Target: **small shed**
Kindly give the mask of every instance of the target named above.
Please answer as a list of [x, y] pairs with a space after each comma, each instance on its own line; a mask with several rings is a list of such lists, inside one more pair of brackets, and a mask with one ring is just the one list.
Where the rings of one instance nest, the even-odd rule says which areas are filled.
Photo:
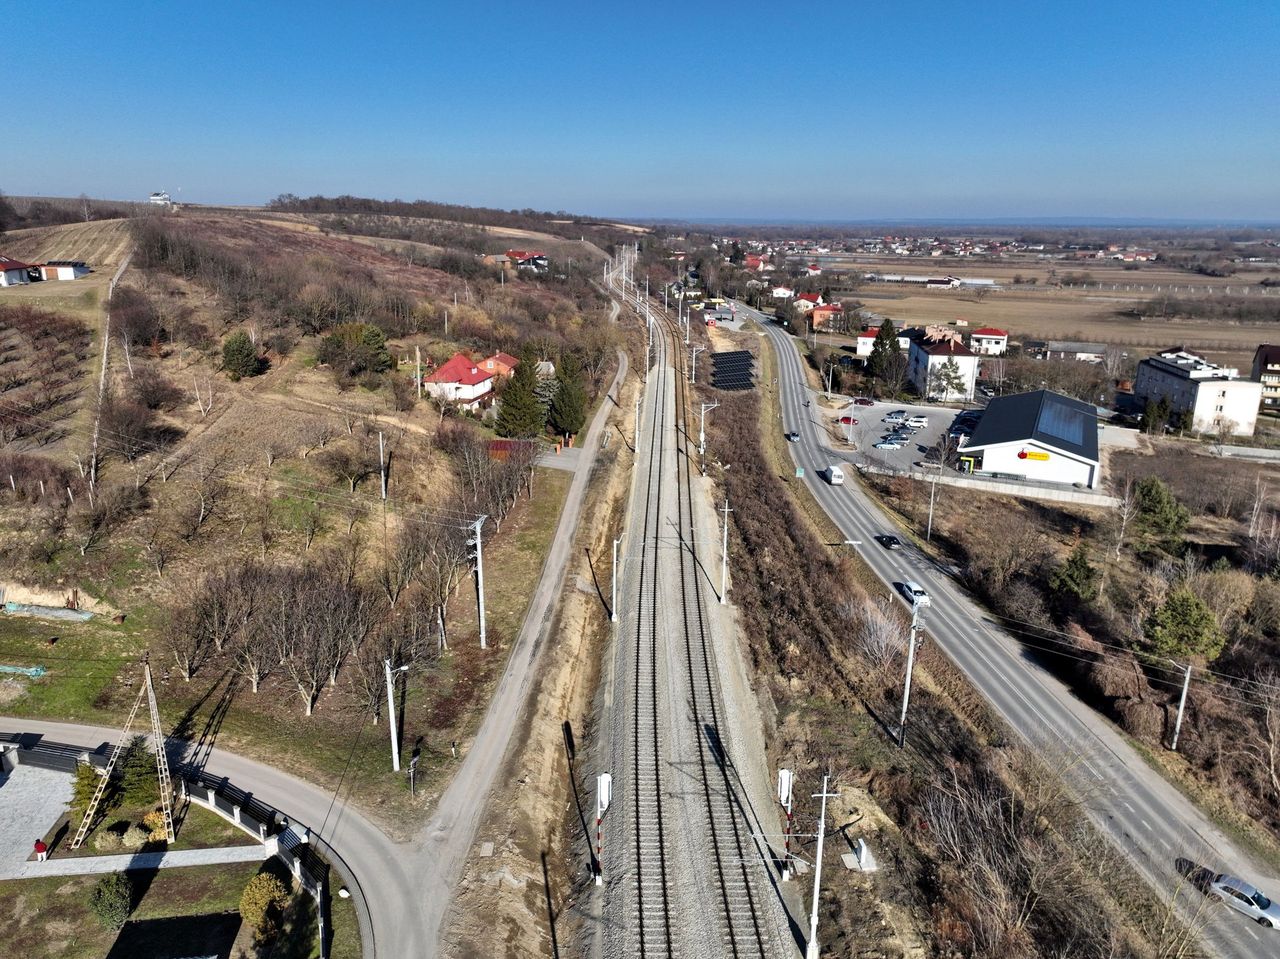
[[54, 280], [74, 280], [93, 272], [84, 261], [52, 260], [38, 266], [42, 279], [47, 281]]

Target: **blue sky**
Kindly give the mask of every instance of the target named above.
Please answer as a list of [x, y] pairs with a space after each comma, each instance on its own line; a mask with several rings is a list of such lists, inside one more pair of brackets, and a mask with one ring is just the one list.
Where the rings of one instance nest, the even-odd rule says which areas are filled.
[[1280, 220], [1280, 3], [1270, 2], [848, 2], [813, 5], [699, 2], [505, 4], [466, 2], [152, 4], [66, 3], [56, 17], [29, 16], [21, 43], [8, 33], [0, 57], [10, 111], [0, 134], [0, 188], [8, 193], [139, 198], [165, 188], [191, 202], [261, 202], [281, 192], [369, 195], [617, 215], [811, 219], [1076, 216]]

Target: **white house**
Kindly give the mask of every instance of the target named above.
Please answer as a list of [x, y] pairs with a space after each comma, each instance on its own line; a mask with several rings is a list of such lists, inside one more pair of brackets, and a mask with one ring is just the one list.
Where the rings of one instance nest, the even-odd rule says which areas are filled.
[[980, 355], [996, 356], [1003, 355], [1007, 352], [1008, 340], [1008, 332], [1000, 329], [987, 327], [976, 330], [971, 333], [969, 345], [974, 352]]
[[[872, 328], [857, 334], [855, 349], [855, 355], [859, 357], [869, 357], [873, 350], [875, 340], [879, 332], [879, 328]], [[897, 337], [899, 349], [904, 353], [909, 352], [911, 344], [911, 337], [900, 330]]]
[[[911, 339], [908, 360], [908, 377], [921, 396], [945, 402], [955, 400], [972, 400], [974, 393], [979, 359], [956, 335], [934, 339], [922, 336]], [[954, 383], [943, 382], [948, 370], [954, 370], [957, 376]]]
[[960, 451], [961, 466], [966, 472], [1091, 488], [1097, 488], [1100, 478], [1097, 414], [1093, 406], [1047, 389], [993, 398], [986, 408], [970, 440]]
[[794, 299], [794, 306], [801, 314], [807, 314], [817, 306], [822, 305], [822, 298], [820, 294], [812, 293], [798, 294]]
[[40, 265], [39, 269], [43, 280], [74, 280], [87, 275], [93, 271], [83, 261], [52, 260]]
[[461, 352], [456, 354], [431, 373], [423, 377], [423, 388], [431, 396], [459, 403], [463, 408], [474, 409], [491, 393], [495, 380], [495, 372], [490, 372]]
[[1056, 359], [1095, 363], [1102, 363], [1107, 353], [1107, 344], [1099, 342], [1048, 341], [1038, 346], [1028, 344], [1039, 359]]
[[1220, 367], [1178, 346], [1144, 359], [1139, 364], [1134, 383], [1134, 395], [1146, 403], [1158, 402], [1163, 398], [1168, 401], [1173, 412], [1189, 416], [1191, 429], [1200, 432], [1215, 432], [1224, 427], [1231, 435], [1253, 435], [1264, 385], [1256, 380], [1240, 379], [1238, 369]]
[[777, 286], [772, 289], [771, 295], [774, 300], [786, 300], [791, 299], [794, 295], [794, 290], [785, 286]]
[[13, 286], [29, 283], [28, 270], [30, 265], [4, 256], [0, 256], [0, 286]]

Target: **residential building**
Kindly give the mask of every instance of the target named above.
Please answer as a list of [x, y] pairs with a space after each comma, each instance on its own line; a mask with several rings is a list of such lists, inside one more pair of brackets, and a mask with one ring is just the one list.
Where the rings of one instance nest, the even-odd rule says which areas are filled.
[[[941, 337], [918, 336], [911, 338], [908, 358], [908, 378], [921, 396], [943, 402], [973, 399], [979, 358], [961, 341], [958, 333]], [[954, 370], [957, 375], [954, 383], [943, 382], [945, 370]]]
[[816, 331], [822, 329], [843, 314], [843, 306], [839, 303], [832, 303], [814, 307], [809, 313], [811, 328]]
[[28, 283], [30, 265], [20, 261], [4, 256], [0, 256], [0, 286], [14, 286]]
[[524, 270], [540, 274], [548, 272], [549, 266], [549, 260], [547, 255], [541, 251], [509, 250], [505, 254], [515, 265], [518, 270]]
[[[873, 350], [875, 340], [880, 328], [872, 328], [857, 334], [855, 346], [855, 355], [859, 357], [869, 357]], [[897, 338], [899, 349], [906, 354], [910, 349], [912, 338], [905, 330], [899, 330]]]
[[170, 196], [167, 192], [161, 191], [150, 194], [148, 201], [152, 205], [172, 206], [172, 201]]
[[495, 374], [483, 368], [460, 351], [432, 372], [423, 377], [423, 388], [430, 396], [456, 402], [465, 409], [476, 409], [490, 398], [495, 381]]
[[1134, 383], [1134, 396], [1144, 403], [1154, 403], [1164, 399], [1168, 401], [1172, 412], [1186, 415], [1192, 430], [1199, 432], [1216, 432], [1223, 429], [1233, 435], [1253, 435], [1264, 384], [1254, 380], [1241, 379], [1237, 369], [1220, 367], [1180, 347], [1175, 347], [1140, 361]]
[[1096, 488], [1100, 479], [1097, 413], [1093, 406], [1049, 390], [1039, 390], [992, 399], [984, 411], [970, 440], [960, 451], [961, 468], [974, 474]]
[[1261, 398], [1261, 408], [1280, 411], [1280, 345], [1264, 345], [1259, 346], [1254, 356], [1252, 370], [1252, 379], [1260, 382], [1262, 387]]
[[816, 263], [810, 263], [806, 269], [806, 275], [811, 277], [821, 275], [822, 271], [821, 267]]
[[772, 289], [771, 295], [774, 300], [786, 300], [790, 299], [794, 296], [794, 292], [791, 288], [784, 286], [777, 286]]
[[795, 296], [793, 300], [794, 307], [800, 312], [807, 315], [811, 310], [818, 306], [823, 305], [823, 300], [820, 294], [816, 293], [802, 293]]
[[1007, 352], [1008, 340], [1008, 332], [1000, 329], [987, 327], [976, 330], [971, 333], [969, 345], [974, 352], [980, 355], [994, 356], [1003, 355]]
[[93, 271], [83, 261], [52, 260], [37, 267], [43, 280], [49, 281], [53, 280], [66, 281], [74, 280], [89, 274]]

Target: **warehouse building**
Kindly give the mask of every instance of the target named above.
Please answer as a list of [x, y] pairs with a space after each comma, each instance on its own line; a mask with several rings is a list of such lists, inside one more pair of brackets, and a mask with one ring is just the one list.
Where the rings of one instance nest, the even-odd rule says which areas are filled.
[[1099, 485], [1100, 470], [1097, 413], [1093, 406], [1047, 389], [995, 398], [988, 404], [970, 441], [960, 449], [961, 466], [965, 471], [978, 475], [1075, 486], [1093, 489]]

